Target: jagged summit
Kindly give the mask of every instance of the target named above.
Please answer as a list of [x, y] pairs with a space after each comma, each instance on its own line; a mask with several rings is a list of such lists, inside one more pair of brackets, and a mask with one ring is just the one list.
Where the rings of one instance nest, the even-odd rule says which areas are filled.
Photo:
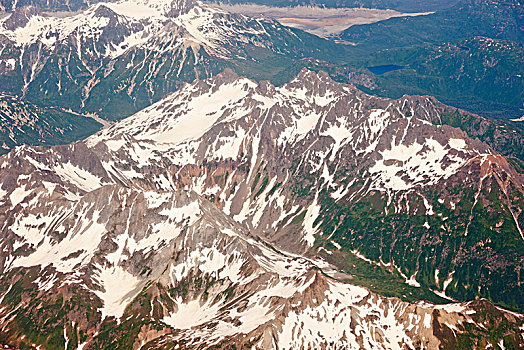
[[170, 11], [168, 12], [168, 16], [175, 17], [188, 13], [190, 10], [199, 5], [200, 5], [200, 2], [196, 0], [174, 0], [176, 1], [172, 1]]
[[183, 15], [196, 8], [205, 8], [206, 6], [201, 1], [195, 0], [120, 0], [116, 1], [102, 2], [96, 5], [111, 8], [121, 15], [137, 18], [156, 17], [160, 16], [176, 18]]

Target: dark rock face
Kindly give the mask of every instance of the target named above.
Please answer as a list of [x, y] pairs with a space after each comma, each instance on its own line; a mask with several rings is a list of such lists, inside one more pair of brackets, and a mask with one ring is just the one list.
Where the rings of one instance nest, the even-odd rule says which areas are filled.
[[41, 14], [37, 8], [32, 6], [27, 6], [29, 7], [24, 7], [18, 8], [13, 12], [3, 24], [6, 29], [13, 31], [18, 28], [22, 28], [26, 26], [32, 16], [39, 15]]
[[[447, 108], [430, 98], [405, 96], [399, 101], [369, 96], [348, 85], [335, 83], [325, 74], [304, 70], [288, 84], [278, 87], [241, 78], [229, 70], [212, 79], [189, 84], [150, 107], [95, 134], [81, 143], [48, 148], [19, 147], [0, 158], [0, 235], [0, 326], [10, 329], [0, 335], [0, 342], [17, 345], [27, 341], [49, 347], [65, 343], [96, 348], [168, 348], [249, 347], [262, 348], [328, 348], [334, 343], [346, 348], [452, 348], [465, 345], [476, 349], [502, 341], [505, 346], [522, 347], [522, 316], [496, 307], [485, 299], [518, 310], [522, 308], [517, 272], [522, 265], [522, 178], [506, 160], [485, 144], [452, 127], [431, 124]], [[421, 300], [445, 301], [436, 294], [463, 302], [438, 306]], [[383, 297], [380, 292], [402, 298]]]

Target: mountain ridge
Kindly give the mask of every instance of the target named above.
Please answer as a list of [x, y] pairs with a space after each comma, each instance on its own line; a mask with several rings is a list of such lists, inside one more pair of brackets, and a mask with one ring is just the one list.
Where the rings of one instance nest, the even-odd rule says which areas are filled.
[[[441, 111], [432, 99], [407, 97], [391, 104], [391, 100], [368, 96], [351, 87], [333, 82], [327, 75], [304, 71], [294, 81], [278, 89], [267, 83], [261, 84], [227, 73], [207, 82], [190, 83], [164, 100], [129, 118], [107, 128], [74, 147], [88, 147], [100, 155], [86, 170], [96, 176], [94, 186], [104, 183], [116, 183], [151, 190], [193, 190], [215, 203], [238, 221], [243, 222], [260, 235], [284, 248], [301, 241], [301, 249], [308, 249], [324, 240], [320, 231], [332, 230], [333, 214], [343, 209], [347, 214], [371, 199], [371, 208], [390, 220], [389, 212], [413, 215], [415, 227], [425, 231], [439, 222], [442, 227], [462, 196], [474, 206], [484, 187], [493, 189], [493, 201], [502, 185], [501, 201], [508, 190], [519, 196], [522, 176], [485, 144], [467, 137], [463, 131], [446, 126], [437, 126], [430, 123]], [[473, 182], [484, 177], [477, 192], [463, 193], [446, 204], [425, 189], [443, 192], [443, 184], [451, 189], [457, 181]], [[519, 203], [509, 203], [502, 220], [519, 245]], [[456, 218], [466, 229], [476, 217], [465, 213], [461, 207]], [[371, 260], [380, 261], [376, 248], [367, 251]], [[404, 273], [410, 277], [417, 269], [411, 267]], [[353, 109], [354, 116], [339, 114]], [[419, 194], [406, 196], [403, 192], [414, 191]], [[514, 268], [521, 264], [517, 254]], [[364, 160], [358, 160], [366, 152], [370, 152]], [[153, 176], [144, 177], [143, 171], [150, 172]], [[288, 134], [290, 125], [297, 130]], [[342, 152], [350, 152], [351, 156], [341, 156]], [[281, 158], [273, 158], [273, 154], [282, 154]], [[345, 169], [345, 174], [337, 173], [338, 169]], [[447, 230], [437, 229], [440, 236]], [[72, 195], [80, 190], [73, 187]], [[443, 213], [435, 215], [438, 207]], [[340, 236], [335, 243], [342, 244]], [[424, 135], [433, 135], [429, 140]]]
[[[341, 47], [324, 39], [282, 26], [273, 20], [230, 14], [200, 2], [152, 1], [128, 0], [124, 1], [96, 3], [81, 12], [61, 16], [49, 14], [45, 15], [21, 7], [0, 22], [0, 35], [4, 49], [0, 57], [1, 62], [9, 62], [9, 70], [0, 76], [0, 82], [5, 92], [20, 95], [37, 104], [70, 108], [76, 112], [91, 113], [115, 119], [130, 115], [175, 90], [184, 82], [215, 75], [226, 67], [235, 67], [255, 75], [270, 77], [292, 64], [294, 58], [304, 56], [320, 57], [322, 51], [340, 56]], [[267, 66], [266, 59], [272, 62], [271, 67]], [[31, 15], [29, 22], [24, 14]]]
[[[511, 274], [523, 262], [518, 249], [523, 240], [518, 231], [520, 202], [504, 202], [507, 208], [480, 204], [488, 199], [497, 206], [501, 193], [522, 198], [522, 177], [488, 146], [455, 128], [431, 124], [439, 109], [434, 98], [408, 97], [396, 101], [364, 94], [353, 87], [332, 81], [327, 74], [303, 70], [294, 80], [278, 88], [266, 82], [258, 83], [227, 71], [211, 79], [190, 84], [131, 117], [107, 127], [84, 141], [48, 148], [20, 146], [0, 158], [0, 219], [3, 239], [0, 244], [0, 326], [9, 330], [0, 336], [0, 342], [21, 346], [32, 343], [49, 347], [127, 348], [212, 347], [299, 348], [303, 346], [363, 348], [484, 346], [498, 343], [519, 348], [523, 340], [517, 335], [524, 321], [522, 315], [498, 309], [486, 300], [473, 300], [487, 295], [496, 303], [519, 309], [518, 289]], [[502, 224], [479, 237], [476, 206]], [[472, 262], [470, 256], [479, 246], [490, 255], [474, 254], [491, 273], [479, 271], [468, 277]], [[473, 194], [452, 192], [479, 178], [481, 186]], [[371, 230], [372, 244], [366, 235], [375, 215], [389, 233]], [[447, 232], [453, 220], [461, 220], [467, 233]], [[399, 230], [390, 222], [408, 216], [408, 229]], [[462, 303], [437, 305], [419, 300], [444, 302], [446, 298], [463, 299]], [[385, 290], [378, 281], [388, 277], [396, 290]], [[505, 252], [498, 247], [501, 237], [495, 230], [504, 230]], [[475, 200], [470, 212], [460, 201]], [[398, 245], [377, 245], [387, 239], [398, 241]], [[419, 248], [423, 258], [405, 254]], [[477, 293], [468, 295], [466, 285], [474, 285]], [[379, 279], [361, 276], [371, 270]]]

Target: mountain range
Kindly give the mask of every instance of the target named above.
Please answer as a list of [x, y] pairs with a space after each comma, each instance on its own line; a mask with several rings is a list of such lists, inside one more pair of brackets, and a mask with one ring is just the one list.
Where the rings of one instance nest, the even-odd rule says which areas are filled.
[[523, 28], [524, 11], [519, 1], [505, 0], [462, 0], [452, 7], [424, 16], [400, 17], [365, 25], [354, 25], [341, 33], [341, 38], [345, 39], [360, 45], [365, 45], [365, 50], [372, 50], [376, 48], [390, 48], [401, 47], [426, 43], [438, 44], [477, 36], [481, 36], [496, 39], [510, 40], [522, 44], [524, 39]]
[[315, 6], [331, 8], [359, 8], [382, 9], [392, 9], [405, 12], [430, 12], [449, 8], [457, 4], [460, 0], [440, 0], [442, 1], [430, 0], [425, 1], [417, 0], [326, 0], [324, 1], [312, 0], [229, 0], [221, 2], [228, 3], [247, 4], [257, 4], [269, 6], [282, 7], [305, 6]]
[[334, 50], [335, 44], [312, 35], [284, 27], [274, 20], [253, 18], [228, 13], [196, 1], [174, 2], [170, 0], [147, 1], [130, 0], [113, 3], [97, 3], [80, 12], [63, 15], [41, 13], [37, 7], [20, 7], [0, 21], [1, 64], [0, 85], [5, 93], [23, 97], [38, 105], [70, 109], [78, 113], [95, 113], [100, 117], [113, 119], [125, 117], [147, 106], [180, 87], [184, 82], [213, 76], [227, 67], [233, 67], [242, 72], [250, 72], [249, 76], [271, 77], [292, 63], [294, 59], [305, 56], [316, 57]]
[[[455, 42], [449, 42], [437, 45], [426, 44], [418, 46], [384, 50], [370, 55], [357, 64], [363, 68], [352, 74], [360, 79], [349, 79], [362, 89], [372, 93], [397, 98], [405, 94], [433, 95], [443, 102], [487, 117], [507, 119], [518, 118], [524, 114], [524, 103], [521, 92], [524, 88], [524, 80], [521, 75], [524, 71], [524, 51], [522, 45], [515, 42], [482, 37], [475, 37]], [[396, 68], [383, 74], [372, 74], [367, 67], [382, 67]], [[367, 76], [367, 81], [361, 78]]]
[[[257, 3], [274, 6], [292, 6], [301, 5], [335, 7], [361, 7], [376, 8], [395, 9], [401, 11], [411, 12], [422, 11], [433, 11], [450, 7], [457, 3], [459, 0], [448, 0], [438, 1], [432, 0], [428, 1], [412, 0], [356, 0], [334, 1], [296, 1], [282, 0], [276, 1], [260, 0], [252, 1], [236, 1], [239, 3]], [[7, 0], [0, 0], [0, 10], [11, 11], [26, 6], [34, 6], [46, 11], [76, 11], [87, 7], [98, 2], [102, 2], [105, 0], [18, 0], [14, 2]]]
[[334, 82], [327, 74], [304, 70], [290, 82], [280, 87], [243, 78], [228, 70], [213, 78], [188, 84], [149, 107], [94, 134], [83, 141], [51, 148], [20, 146], [0, 158], [0, 220], [3, 224], [0, 245], [0, 341], [11, 346], [55, 348], [286, 348], [445, 348], [523, 347], [524, 316], [503, 309], [523, 310], [520, 277], [523, 262], [522, 211], [524, 178], [506, 158], [484, 143], [461, 130], [437, 122], [453, 109], [429, 97], [406, 97], [396, 100], [370, 96], [350, 86]]
[[[348, 28], [334, 42], [282, 25], [274, 19], [233, 14], [199, 0], [121, 0], [117, 1], [53, 0], [0, 1], [0, 53], [0, 348], [44, 349], [524, 349], [524, 296], [521, 277], [524, 266], [524, 132], [522, 101], [522, 11], [518, 1], [478, 0], [421, 1], [399, 0], [324, 2], [329, 7], [361, 5], [432, 13]], [[259, 0], [264, 4], [282, 6], [318, 3]]]
[[[341, 38], [353, 42], [356, 46], [339, 44], [281, 25], [275, 20], [231, 14], [203, 2], [160, 0], [127, 0], [118, 2], [22, 1], [4, 3], [4, 9], [11, 11], [0, 19], [0, 92], [22, 103], [30, 103], [40, 110], [40, 119], [31, 119], [32, 124], [66, 125], [73, 129], [90, 125], [85, 133], [50, 131], [46, 144], [65, 143], [79, 139], [96, 130], [96, 124], [84, 117], [95, 117], [96, 121], [117, 120], [130, 115], [159, 100], [188, 82], [213, 76], [230, 67], [239, 74], [259, 81], [269, 80], [279, 86], [291, 79], [303, 68], [328, 71], [335, 80], [353, 84], [369, 93], [397, 99], [406, 94], [433, 95], [443, 102], [486, 117], [517, 119], [524, 113], [521, 91], [524, 87], [521, 35], [519, 7], [512, 3], [485, 0], [479, 5], [469, 0], [425, 16], [399, 18], [361, 26], [353, 26], [342, 33]], [[2, 153], [19, 144], [42, 144], [37, 138], [7, 131], [5, 127], [1, 130], [4, 143]], [[382, 74], [373, 74], [367, 67], [395, 65], [401, 68]], [[440, 27], [440, 23], [448, 23], [449, 30]], [[51, 10], [68, 10], [64, 12], [44, 12]], [[79, 113], [81, 118], [70, 118]], [[13, 115], [9, 118], [26, 118]]]
[[[355, 45], [354, 49], [363, 57], [352, 62], [348, 66], [361, 68], [357, 75], [374, 82], [368, 85], [374, 87], [373, 93], [398, 99], [403, 94], [429, 94], [435, 96], [445, 103], [485, 116], [510, 119], [521, 117], [524, 113], [524, 101], [521, 92], [524, 87], [523, 45], [524, 35], [524, 18], [523, 5], [516, 1], [478, 0], [462, 0], [449, 9], [443, 9], [424, 16], [400, 17], [365, 25], [355, 25], [340, 33], [339, 37]], [[393, 66], [395, 70], [381, 74], [372, 74], [364, 68], [377, 65]]]

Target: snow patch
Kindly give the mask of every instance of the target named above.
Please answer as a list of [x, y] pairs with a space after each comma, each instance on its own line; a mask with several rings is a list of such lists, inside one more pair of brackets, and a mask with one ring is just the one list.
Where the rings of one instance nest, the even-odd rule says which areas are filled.
[[213, 320], [216, 316], [221, 306], [222, 306], [220, 302], [212, 304], [208, 301], [204, 303], [197, 299], [184, 303], [181, 298], [177, 298], [175, 306], [176, 310], [163, 318], [161, 321], [176, 329], [189, 329], [193, 327], [199, 326]]
[[79, 167], [68, 162], [69, 163], [60, 163], [53, 168], [57, 175], [65, 182], [71, 183], [80, 189], [84, 191], [89, 192], [101, 187], [103, 183], [102, 179], [83, 169]]
[[108, 316], [114, 316], [119, 319], [122, 316], [126, 306], [139, 292], [138, 287], [139, 281], [136, 277], [129, 273], [119, 266], [117, 266], [110, 268], [101, 268], [97, 273], [95, 278], [104, 290], [102, 291], [95, 291], [95, 294], [103, 301], [104, 305], [101, 310], [103, 319]]

